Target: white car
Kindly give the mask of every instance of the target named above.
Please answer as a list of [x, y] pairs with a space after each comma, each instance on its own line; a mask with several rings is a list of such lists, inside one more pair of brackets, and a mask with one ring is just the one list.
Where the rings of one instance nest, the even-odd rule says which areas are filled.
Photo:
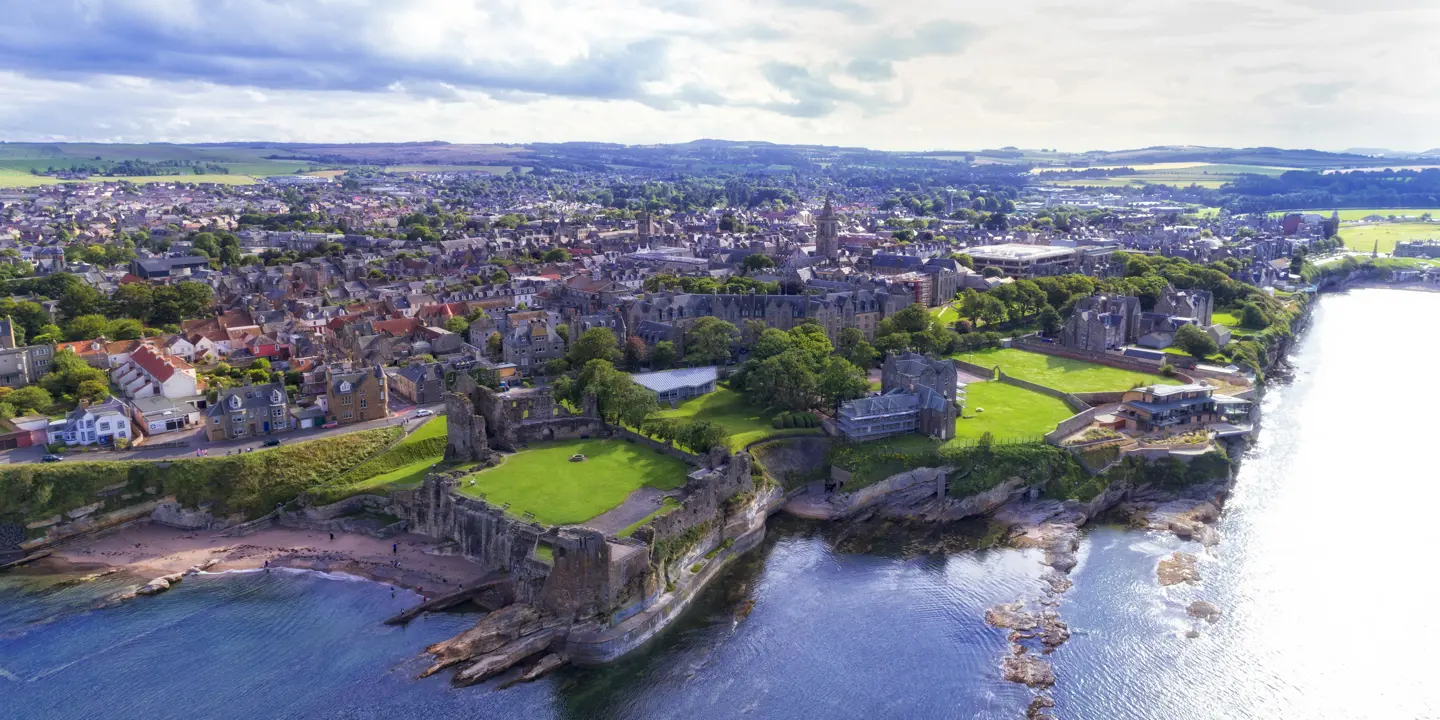
[[432, 410], [423, 408], [415, 411], [415, 416], [420, 417], [430, 416], [434, 414]]

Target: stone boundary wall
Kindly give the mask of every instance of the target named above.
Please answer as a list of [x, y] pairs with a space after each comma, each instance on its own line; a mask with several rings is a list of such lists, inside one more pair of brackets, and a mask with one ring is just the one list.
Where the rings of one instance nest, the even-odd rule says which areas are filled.
[[1045, 435], [1045, 441], [1049, 444], [1058, 446], [1068, 437], [1091, 424], [1098, 411], [1096, 408], [1091, 407], [1057, 424], [1056, 429]]
[[972, 375], [985, 378], [993, 378], [995, 374], [995, 368], [976, 364], [961, 360], [956, 359], [952, 359], [958, 369]]
[[314, 521], [328, 521], [357, 512], [369, 511], [389, 513], [391, 502], [389, 498], [383, 496], [366, 494], [353, 496], [329, 505], [307, 507], [301, 510], [299, 514], [304, 519]]
[[691, 454], [679, 449], [648, 437], [624, 427], [611, 425], [607, 427], [616, 435], [623, 439], [630, 440], [684, 461], [692, 465], [699, 466], [704, 464], [704, 459], [700, 456]]
[[1018, 387], [1062, 400], [1074, 412], [1083, 412], [1091, 408], [1089, 404], [1072, 394], [1010, 376], [1002, 370], [999, 373], [999, 381], [1003, 383]]
[[1091, 406], [1097, 406], [1120, 403], [1123, 399], [1124, 391], [1115, 391], [1113, 392], [1101, 392], [1073, 393], [1077, 398]]

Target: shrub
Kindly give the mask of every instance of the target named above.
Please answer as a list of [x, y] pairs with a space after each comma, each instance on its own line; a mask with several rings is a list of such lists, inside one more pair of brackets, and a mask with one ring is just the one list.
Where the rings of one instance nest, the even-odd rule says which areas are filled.
[[772, 426], [776, 429], [783, 429], [783, 417], [780, 415], [776, 415], [772, 420]]

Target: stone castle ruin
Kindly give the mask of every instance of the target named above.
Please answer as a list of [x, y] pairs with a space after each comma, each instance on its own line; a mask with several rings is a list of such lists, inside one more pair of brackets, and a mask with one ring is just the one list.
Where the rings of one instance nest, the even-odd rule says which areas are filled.
[[605, 424], [600, 420], [594, 396], [587, 397], [580, 413], [576, 414], [554, 400], [550, 393], [543, 389], [514, 390], [503, 394], [478, 384], [467, 375], [461, 374], [453, 391], [444, 395], [448, 420], [448, 438], [445, 460], [449, 462], [486, 462], [494, 451], [513, 452], [529, 442], [574, 439], [607, 434]]
[[[784, 497], [779, 487], [757, 484], [750, 455], [717, 448], [704, 458], [695, 458], [677, 507], [624, 539], [581, 526], [546, 527], [508, 515], [504, 509], [456, 492], [462, 473], [431, 473], [417, 490], [394, 493], [392, 511], [407, 521], [412, 531], [455, 542], [459, 552], [491, 570], [510, 574], [505, 598], [522, 607], [531, 625], [503, 630], [516, 638], [509, 648], [541, 648], [512, 659], [498, 650], [472, 653], [480, 659], [456, 675], [456, 683], [465, 684], [488, 677], [489, 668], [543, 656], [547, 661], [610, 662], [643, 643], [682, 611], [729, 557], [754, 547], [763, 539], [765, 519]], [[450, 433], [447, 460], [487, 460], [496, 452], [544, 439], [613, 434], [595, 414], [593, 399], [579, 415], [557, 407], [546, 392], [497, 394], [485, 388], [469, 387], [446, 396]], [[542, 545], [550, 549], [551, 561], [539, 560], [535, 551]], [[495, 613], [494, 625], [519, 611]], [[459, 662], [447, 654], [446, 663]]]

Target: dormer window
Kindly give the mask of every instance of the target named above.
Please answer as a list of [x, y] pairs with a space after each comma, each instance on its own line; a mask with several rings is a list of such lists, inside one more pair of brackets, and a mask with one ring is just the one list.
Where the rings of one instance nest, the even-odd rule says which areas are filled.
[[347, 381], [342, 381], [339, 387], [339, 391], [342, 393], [347, 393], [351, 392], [353, 387], [351, 383]]
[[277, 405], [282, 404], [284, 400], [283, 394], [277, 389], [271, 391], [271, 405]]
[[242, 401], [238, 394], [232, 394], [229, 399], [229, 403], [231, 408], [237, 410], [242, 407]]

